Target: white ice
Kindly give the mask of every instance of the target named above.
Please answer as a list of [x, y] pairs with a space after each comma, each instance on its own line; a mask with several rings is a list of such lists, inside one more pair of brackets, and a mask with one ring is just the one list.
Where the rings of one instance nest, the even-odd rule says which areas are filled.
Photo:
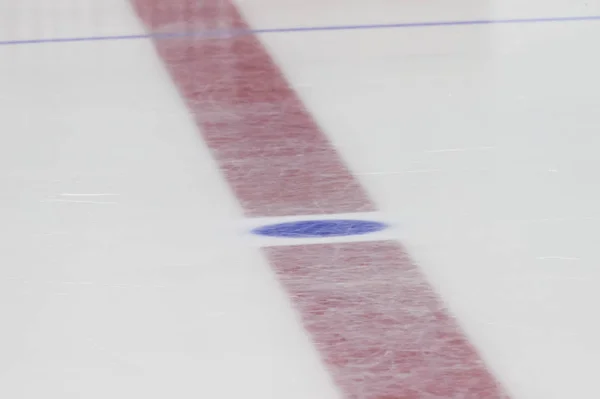
[[[0, 397], [15, 399], [54, 398], [244, 398], [334, 399], [338, 394], [272, 273], [255, 248], [235, 236], [242, 213], [210, 157], [167, 74], [146, 39], [113, 41], [0, 46]], [[384, 212], [403, 222], [404, 242], [487, 362], [514, 399], [600, 398], [596, 369], [600, 353], [600, 320], [595, 309], [600, 301], [600, 276], [597, 234], [600, 223], [599, 148], [600, 21], [583, 21], [389, 29], [373, 29], [265, 34], [260, 37], [312, 113]], [[528, 1], [362, 1], [238, 0], [252, 27], [261, 28], [600, 15], [600, 2], [576, 0]], [[144, 33], [125, 1], [59, 0], [51, 6], [45, 0], [0, 1], [0, 41]]]

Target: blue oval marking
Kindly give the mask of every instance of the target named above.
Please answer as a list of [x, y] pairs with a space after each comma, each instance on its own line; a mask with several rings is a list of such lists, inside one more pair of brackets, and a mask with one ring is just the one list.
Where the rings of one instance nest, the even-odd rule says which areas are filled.
[[383, 223], [373, 221], [357, 220], [309, 220], [307, 221], [301, 221], [282, 223], [264, 226], [251, 230], [254, 234], [271, 237], [294, 238], [305, 238], [330, 237], [360, 235], [377, 232], [385, 229], [389, 226]]

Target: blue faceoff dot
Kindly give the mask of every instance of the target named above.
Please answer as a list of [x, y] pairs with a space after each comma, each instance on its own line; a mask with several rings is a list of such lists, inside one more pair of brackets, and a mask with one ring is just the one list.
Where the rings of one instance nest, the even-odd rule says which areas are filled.
[[306, 238], [331, 237], [361, 235], [381, 231], [388, 227], [386, 224], [374, 221], [358, 220], [309, 220], [305, 221], [301, 221], [282, 223], [264, 226], [252, 230], [252, 233], [263, 236], [289, 238]]

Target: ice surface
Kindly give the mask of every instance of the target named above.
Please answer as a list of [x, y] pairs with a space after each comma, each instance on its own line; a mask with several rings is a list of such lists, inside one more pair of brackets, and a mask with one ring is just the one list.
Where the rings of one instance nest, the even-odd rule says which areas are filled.
[[[583, 1], [519, 2], [359, 2], [237, 1], [237, 11], [229, 1], [56, 1], [26, 0], [16, 3], [0, 0], [0, 103], [4, 112], [0, 122], [0, 220], [0, 319], [0, 396], [9, 398], [168, 398], [347, 398], [351, 399], [496, 398], [551, 399], [599, 397], [595, 368], [600, 352], [597, 320], [593, 317], [600, 279], [595, 231], [598, 227], [597, 153], [599, 120], [596, 110], [600, 57], [593, 51], [598, 31], [598, 5]], [[248, 226], [307, 218], [346, 218], [352, 215], [388, 222], [396, 228], [367, 237], [316, 241], [251, 240]], [[436, 26], [383, 29], [368, 25], [431, 22]]]

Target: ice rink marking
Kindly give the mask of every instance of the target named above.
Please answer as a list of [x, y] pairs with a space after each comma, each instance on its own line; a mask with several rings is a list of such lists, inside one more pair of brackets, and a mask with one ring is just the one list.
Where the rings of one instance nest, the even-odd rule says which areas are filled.
[[[249, 218], [244, 220], [239, 227], [238, 234], [242, 237], [245, 244], [257, 247], [290, 246], [320, 244], [333, 244], [357, 242], [364, 242], [398, 240], [404, 238], [402, 234], [402, 222], [380, 212], [366, 212], [364, 213], [328, 214], [276, 217]], [[277, 237], [270, 237], [251, 234], [252, 230], [263, 226], [282, 223], [306, 221], [309, 220], [346, 220], [348, 219], [379, 222], [388, 225], [384, 230], [364, 234], [327, 237], [307, 237], [299, 238]]]
[[247, 35], [330, 31], [374, 30], [383, 29], [401, 29], [435, 27], [470, 26], [485, 25], [553, 23], [568, 22], [587, 22], [600, 21], [600, 14], [590, 16], [552, 17], [494, 19], [468, 20], [462, 21], [458, 20], [383, 24], [367, 24], [303, 27], [285, 27], [281, 28], [214, 30], [182, 32], [139, 34], [55, 38], [42, 38], [11, 40], [0, 40], [0, 46], [7, 46], [41, 44], [104, 41], [139, 40], [144, 39], [164, 40], [188, 37], [208, 38], [213, 37], [228, 37], [242, 35]]
[[[398, 240], [381, 240], [364, 242], [313, 243], [309, 245], [264, 246], [262, 250], [312, 340], [344, 399], [421, 399], [425, 398], [504, 399], [508, 397], [424, 275]], [[350, 171], [340, 155], [319, 127], [258, 39], [251, 34], [213, 40], [191, 36], [155, 41], [155, 46], [222, 174], [249, 220], [281, 220], [285, 218], [338, 218], [342, 215], [373, 215], [377, 208], [359, 181]], [[149, 31], [160, 31], [173, 26], [202, 26], [215, 29], [227, 21], [232, 31], [251, 31], [238, 10], [229, 0], [130, 0]]]

